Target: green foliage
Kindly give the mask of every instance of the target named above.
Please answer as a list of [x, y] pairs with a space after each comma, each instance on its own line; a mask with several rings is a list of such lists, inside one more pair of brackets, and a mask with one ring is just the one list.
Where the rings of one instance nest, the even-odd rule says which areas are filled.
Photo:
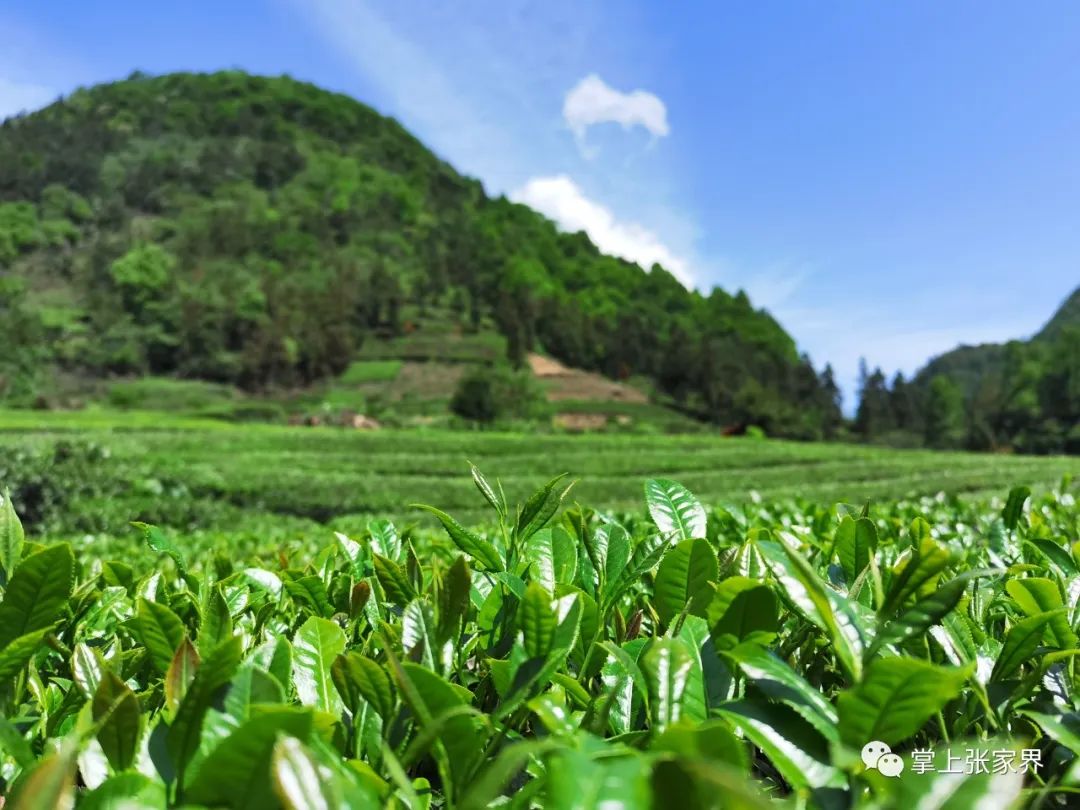
[[1038, 454], [1080, 452], [1080, 357], [1080, 289], [1075, 290], [1036, 336], [1026, 341], [960, 347], [931, 360], [909, 383], [899, 374], [889, 387], [879, 369], [870, 374], [864, 364], [856, 429], [866, 440], [897, 445], [919, 445], [944, 448], [961, 447], [978, 450], [1012, 450]]
[[701, 616], [712, 596], [710, 582], [717, 580], [717, 565], [715, 555], [707, 542], [702, 539], [682, 541], [665, 555], [656, 575], [654, 605], [658, 615], [665, 626], [684, 611]]
[[[359, 349], [382, 343], [403, 357], [462, 349], [461, 359], [507, 360], [518, 368], [529, 351], [542, 350], [568, 364], [619, 379], [643, 374], [690, 413], [734, 429], [758, 424], [771, 435], [810, 438], [832, 435], [840, 418], [831, 372], [820, 377], [778, 323], [741, 293], [688, 291], [663, 267], [644, 268], [602, 253], [582, 234], [567, 234], [525, 206], [486, 197], [479, 183], [459, 175], [392, 120], [351, 99], [287, 78], [266, 78], [228, 71], [212, 74], [134, 75], [125, 81], [80, 90], [41, 111], [11, 120], [0, 130], [0, 265], [63, 298], [69, 315], [50, 331], [48, 361], [67, 373], [163, 375], [223, 382], [252, 390], [309, 385], [345, 372]], [[431, 310], [453, 312], [454, 347], [432, 325]], [[32, 316], [47, 311], [43, 302], [34, 302]]]
[[40, 319], [33, 314], [27, 305], [24, 285], [21, 280], [0, 272], [0, 348], [0, 402], [7, 401], [17, 404], [27, 404], [39, 387], [42, 364], [45, 360], [47, 352], [41, 343], [43, 332]]
[[[476, 527], [486, 507], [471, 479], [456, 475], [464, 458], [498, 474], [511, 500], [523, 499], [550, 476], [556, 459], [580, 478], [570, 497], [617, 510], [634, 510], [641, 501], [637, 483], [654, 471], [677, 479], [696, 492], [719, 492], [733, 504], [759, 497], [804, 508], [820, 503], [901, 500], [923, 510], [939, 492], [969, 521], [980, 519], [962, 500], [1007, 491], [1013, 481], [1027, 481], [1036, 492], [1053, 486], [1076, 468], [1072, 459], [925, 452], [909, 453], [874, 447], [774, 440], [765, 443], [706, 435], [513, 435], [492, 431], [371, 431], [236, 424], [144, 411], [109, 412], [90, 409], [78, 412], [0, 411], [0, 474], [30, 536], [74, 537], [86, 534], [117, 534], [133, 520], [161, 526], [168, 538], [228, 536], [239, 554], [271, 539], [295, 549], [298, 540], [321, 525], [366, 537], [372, 517], [401, 518], [407, 526], [421, 517], [408, 506], [419, 494], [457, 517], [467, 527]], [[115, 559], [125, 559], [125, 544], [140, 537], [134, 530], [114, 551]]]
[[935, 713], [941, 711], [948, 702], [958, 697], [971, 674], [970, 670], [942, 667], [919, 659], [884, 657], [873, 662], [857, 685], [841, 693], [837, 700], [840, 736], [851, 748], [860, 748], [868, 741], [879, 740], [889, 745], [894, 745], [918, 732]]
[[401, 361], [390, 360], [382, 361], [357, 361], [352, 363], [340, 377], [340, 383], [347, 385], [355, 385], [372, 382], [382, 382], [396, 379], [403, 365]]
[[503, 418], [526, 418], [535, 412], [542, 402], [542, 394], [531, 376], [523, 372], [496, 367], [492, 368], [479, 368], [464, 375], [457, 386], [450, 403], [451, 412], [467, 420], [489, 424]]
[[924, 417], [925, 421], [924, 436], [926, 444], [931, 447], [955, 447], [960, 445], [963, 439], [964, 425], [964, 418], [962, 394], [956, 384], [946, 377], [940, 375], [930, 380]]
[[116, 285], [122, 289], [132, 305], [142, 304], [146, 298], [150, 298], [160, 291], [171, 281], [176, 262], [176, 258], [156, 244], [137, 244], [121, 257], [114, 261], [109, 268], [111, 278]]
[[[103, 546], [13, 542], [18, 519], [0, 520], [3, 575], [0, 585], [0, 766], [13, 807], [193, 806], [294, 808], [380, 805], [397, 808], [515, 806], [714, 806], [893, 807], [934, 798], [958, 807], [1023, 803], [1068, 808], [1076, 754], [1076, 639], [1068, 614], [1076, 571], [1069, 546], [1078, 516], [1073, 493], [1016, 494], [1000, 519], [1001, 502], [967, 505], [941, 500], [879, 506], [855, 518], [850, 508], [751, 502], [738, 509], [712, 507], [669, 478], [645, 483], [647, 510], [611, 514], [566, 504], [566, 483], [558, 476], [511, 510], [500, 485], [473, 468], [468, 484], [488, 515], [476, 530], [430, 506], [443, 528], [397, 530], [389, 521], [372, 521], [368, 532], [295, 555], [270, 543], [250, 555], [190, 537], [172, 541], [157, 527], [143, 526], [146, 547], [127, 546], [127, 565], [101, 556]], [[1016, 747], [1037, 736], [1041, 767], [952, 784], [933, 772], [890, 779], [865, 768], [859, 752], [871, 740], [883, 741], [908, 760], [910, 751]]]
[[111, 383], [107, 393], [108, 403], [113, 407], [124, 410], [141, 410], [196, 413], [210, 411], [217, 406], [225, 405], [236, 400], [237, 393], [227, 386], [195, 380], [180, 380], [165, 378], [146, 377], [138, 379]]
[[22, 253], [38, 246], [43, 242], [36, 209], [32, 204], [24, 202], [0, 202], [0, 267], [7, 267]]

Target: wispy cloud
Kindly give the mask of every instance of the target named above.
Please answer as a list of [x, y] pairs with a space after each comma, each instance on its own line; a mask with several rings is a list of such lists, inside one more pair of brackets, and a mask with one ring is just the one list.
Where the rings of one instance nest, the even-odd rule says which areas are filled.
[[489, 118], [451, 78], [451, 74], [428, 50], [405, 34], [369, 4], [347, 0], [305, 0], [296, 4], [324, 39], [388, 100], [388, 106], [403, 122], [461, 170], [495, 183], [514, 172], [508, 168], [516, 161], [514, 146], [501, 126]]
[[740, 286], [744, 289], [755, 306], [768, 309], [775, 314], [787, 308], [810, 274], [808, 268], [794, 264], [778, 264], [756, 271], [743, 272]]
[[584, 231], [602, 251], [637, 263], [647, 269], [657, 262], [688, 287], [693, 285], [693, 278], [687, 261], [673, 252], [654, 232], [636, 223], [619, 221], [611, 210], [586, 196], [580, 187], [567, 174], [533, 178], [510, 195], [513, 200], [527, 205], [544, 214], [568, 232]]
[[640, 89], [624, 92], [614, 89], [596, 74], [590, 74], [578, 82], [566, 95], [563, 107], [563, 117], [585, 155], [591, 154], [586, 145], [586, 137], [589, 127], [606, 123], [620, 124], [626, 130], [636, 127], [644, 128], [654, 139], [664, 137], [670, 133], [666, 105], [656, 94]]
[[0, 120], [20, 113], [36, 110], [54, 100], [59, 94], [55, 89], [40, 84], [15, 80], [0, 74]]
[[[527, 70], [542, 53], [552, 53], [539, 42], [531, 43], [532, 52], [515, 61], [518, 54], [499, 43], [473, 39], [466, 17], [449, 16], [436, 34], [423, 25], [403, 24], [389, 7], [346, 0], [293, 0], [295, 6], [326, 42], [351, 63], [359, 77], [377, 90], [381, 104], [458, 168], [481, 178], [491, 192], [512, 192], [509, 196], [544, 213], [566, 231], [584, 230], [601, 250], [649, 267], [658, 262], [689, 286], [695, 282], [686, 251], [673, 249], [649, 219], [617, 214], [602, 199], [588, 196], [582, 188], [607, 188], [609, 196], [624, 193], [615, 189], [637, 186], [631, 172], [610, 177], [600, 165], [582, 166], [575, 149], [556, 124], [562, 83], [532, 81]], [[588, 74], [562, 99], [564, 123], [579, 137], [593, 126], [609, 122], [646, 131], [655, 139], [670, 133], [665, 104], [655, 95], [640, 89], [625, 93], [612, 88], [596, 74]], [[451, 61], [441, 43], [448, 40], [473, 43]], [[508, 95], [498, 78], [512, 72], [517, 77], [516, 92]], [[649, 199], [654, 206], [661, 197], [652, 184]], [[689, 219], [683, 215], [670, 217], [680, 223]], [[664, 221], [664, 206], [659, 206], [659, 220]], [[640, 204], [631, 208], [643, 213]]]

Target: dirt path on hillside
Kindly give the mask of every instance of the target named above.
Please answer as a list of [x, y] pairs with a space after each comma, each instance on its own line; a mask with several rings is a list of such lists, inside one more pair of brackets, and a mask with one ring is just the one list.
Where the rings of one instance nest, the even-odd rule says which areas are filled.
[[534, 375], [540, 378], [565, 375], [575, 371], [553, 359], [536, 354], [529, 354], [527, 359], [531, 370]]
[[546, 387], [548, 401], [577, 400], [640, 403], [648, 403], [648, 397], [641, 391], [631, 386], [613, 381], [601, 375], [568, 367], [551, 358], [530, 354], [527, 359], [532, 372]]

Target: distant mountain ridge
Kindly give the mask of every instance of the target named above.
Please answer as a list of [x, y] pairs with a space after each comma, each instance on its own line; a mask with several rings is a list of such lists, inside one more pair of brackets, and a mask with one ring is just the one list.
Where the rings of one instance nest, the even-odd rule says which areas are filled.
[[975, 345], [963, 345], [930, 359], [914, 378], [916, 382], [925, 383], [939, 374], [943, 374], [955, 380], [965, 392], [971, 392], [981, 378], [999, 369], [1004, 361], [1008, 344], [1036, 342], [1050, 344], [1060, 338], [1070, 328], [1080, 327], [1080, 287], [1076, 288], [1062, 303], [1041, 329], [1027, 341], [1019, 339], [1005, 343], [987, 343]]
[[923, 409], [928, 414], [943, 409], [949, 400], [949, 385], [958, 391], [964, 412], [943, 420], [955, 424], [957, 442], [963, 421], [963, 445], [977, 449], [1013, 449], [1031, 452], [1061, 452], [1080, 453], [1080, 291], [1079, 287], [1069, 295], [1039, 332], [1029, 339], [960, 347], [930, 360], [914, 377], [914, 386], [923, 396]]

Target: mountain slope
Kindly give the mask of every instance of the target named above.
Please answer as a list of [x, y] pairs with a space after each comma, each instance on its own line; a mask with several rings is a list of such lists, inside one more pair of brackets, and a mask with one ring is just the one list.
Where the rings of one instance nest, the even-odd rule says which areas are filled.
[[970, 394], [977, 388], [980, 381], [989, 375], [1000, 372], [1006, 362], [1009, 346], [1026, 345], [1037, 342], [1049, 346], [1062, 339], [1067, 331], [1080, 326], [1080, 286], [1069, 295], [1043, 327], [1028, 341], [1011, 341], [1005, 344], [990, 343], [971, 346], [963, 345], [931, 359], [916, 375], [915, 382], [928, 383], [934, 376], [943, 375], [952, 379], [965, 393]]
[[569, 365], [619, 378], [644, 374], [681, 405], [721, 424], [762, 424], [770, 433], [810, 437], [827, 433], [836, 422], [835, 389], [797, 354], [794, 342], [769, 314], [754, 308], [744, 294], [689, 292], [658, 265], [648, 270], [599, 252], [584, 234], [561, 234], [552, 223], [524, 206], [486, 197], [479, 182], [460, 176], [394, 121], [350, 98], [287, 78], [267, 78], [232, 72], [134, 77], [82, 90], [38, 112], [0, 124], [0, 270], [0, 314], [24, 326], [0, 338], [19, 348], [0, 361], [0, 396], [24, 398], [47, 386], [48, 375], [168, 375], [236, 384], [251, 390], [303, 386], [342, 373], [363, 343], [423, 330], [431, 308], [454, 311], [467, 331], [495, 328], [505, 336], [511, 361], [521, 363], [529, 350], [543, 350]]
[[1051, 318], [1037, 334], [1034, 339], [1044, 341], [1051, 341], [1059, 338], [1067, 328], [1080, 326], [1080, 286], [1073, 292], [1062, 304]]
[[915, 377], [915, 385], [925, 394], [935, 380], [947, 380], [960, 391], [966, 412], [967, 445], [978, 449], [1007, 447], [1032, 452], [1080, 452], [1080, 288], [1077, 288], [1062, 304], [1042, 329], [1028, 341], [1016, 340], [1003, 344], [963, 346], [932, 359]]

